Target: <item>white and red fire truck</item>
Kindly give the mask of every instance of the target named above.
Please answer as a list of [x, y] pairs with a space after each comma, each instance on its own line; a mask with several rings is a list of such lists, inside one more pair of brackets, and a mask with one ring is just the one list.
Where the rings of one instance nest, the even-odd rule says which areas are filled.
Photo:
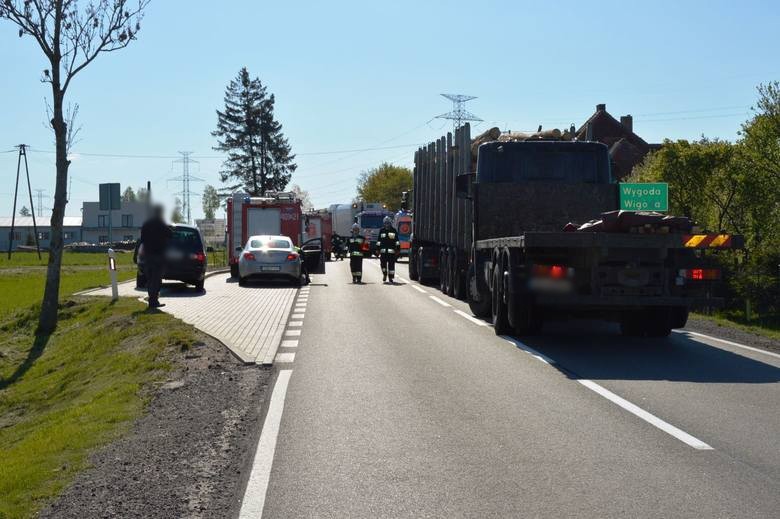
[[302, 227], [303, 223], [301, 203], [293, 193], [270, 193], [263, 197], [253, 197], [245, 193], [234, 193], [227, 201], [227, 225], [229, 261], [232, 276], [238, 276], [238, 258], [249, 237], [255, 235], [283, 235], [289, 237], [296, 246], [302, 246]]

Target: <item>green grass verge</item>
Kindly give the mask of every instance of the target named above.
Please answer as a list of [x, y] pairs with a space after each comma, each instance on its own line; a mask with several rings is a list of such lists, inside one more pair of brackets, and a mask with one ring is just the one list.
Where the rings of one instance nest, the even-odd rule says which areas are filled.
[[103, 298], [77, 298], [63, 302], [57, 331], [49, 337], [33, 337], [38, 313], [35, 308], [0, 318], [0, 466], [0, 518], [30, 518], [50, 499], [56, 496], [86, 464], [89, 451], [112, 440], [129, 428], [130, 422], [142, 412], [153, 384], [163, 379], [177, 357], [196, 341], [193, 329], [166, 314], [144, 312], [144, 305], [132, 299], [121, 299], [114, 304]]
[[[44, 289], [46, 277], [45, 269], [30, 271], [26, 269], [10, 269], [0, 270], [0, 296], [0, 317], [17, 310], [27, 308], [33, 304], [40, 303]], [[102, 267], [86, 268], [76, 268], [72, 267], [62, 267], [60, 286], [60, 293], [61, 299], [81, 290], [110, 284], [110, 280], [107, 269]], [[135, 266], [120, 266], [117, 272], [119, 281], [135, 278]]]
[[[32, 266], [45, 267], [48, 263], [48, 252], [42, 253], [40, 261], [35, 252], [23, 252], [13, 252], [10, 261], [6, 252], [0, 253], [0, 270], [5, 269], [19, 267], [34, 267]], [[107, 264], [107, 255], [103, 253], [79, 253], [66, 251], [63, 253], [62, 266], [101, 266], [105, 267]], [[118, 265], [132, 265], [132, 253], [122, 252], [118, 252], [116, 256]]]
[[[33, 304], [40, 303], [44, 291], [48, 254], [43, 254], [40, 261], [36, 253], [26, 252], [14, 252], [10, 261], [6, 254], [0, 254], [0, 294], [4, 294], [0, 301], [0, 317], [20, 309], [25, 309]], [[64, 298], [83, 290], [109, 284], [110, 280], [107, 268], [107, 259], [105, 254], [99, 254], [64, 252], [61, 275], [60, 296]], [[117, 270], [119, 282], [135, 277], [136, 268], [132, 261], [132, 254], [117, 254]]]
[[780, 341], [780, 322], [765, 320], [763, 323], [758, 320], [754, 319], [750, 321], [745, 320], [743, 316], [738, 314], [709, 315], [694, 313], [693, 317], [709, 320], [721, 326], [734, 328], [761, 336]]

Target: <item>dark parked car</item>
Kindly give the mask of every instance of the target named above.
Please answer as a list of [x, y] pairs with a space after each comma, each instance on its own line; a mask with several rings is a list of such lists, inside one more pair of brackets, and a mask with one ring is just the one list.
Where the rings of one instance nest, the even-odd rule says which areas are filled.
[[[199, 290], [203, 290], [205, 275], [207, 267], [207, 259], [203, 240], [199, 230], [195, 227], [186, 225], [176, 224], [171, 226], [172, 237], [166, 252], [166, 266], [163, 280], [174, 280], [193, 285]], [[144, 274], [143, 244], [141, 244], [138, 251], [137, 287], [146, 288], [146, 278]]]

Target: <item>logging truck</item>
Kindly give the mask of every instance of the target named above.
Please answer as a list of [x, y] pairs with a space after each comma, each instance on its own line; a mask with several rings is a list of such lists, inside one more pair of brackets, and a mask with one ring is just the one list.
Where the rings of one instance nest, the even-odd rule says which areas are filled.
[[494, 128], [471, 141], [469, 124], [415, 152], [413, 225], [409, 271], [411, 279], [438, 284], [442, 292], [466, 299], [474, 315], [492, 320], [496, 334], [536, 334], [545, 320], [576, 315], [618, 321], [623, 334], [631, 336], [668, 336], [671, 329], [685, 326], [690, 308], [697, 306], [715, 307], [722, 301], [713, 295], [721, 274], [711, 252], [741, 246], [740, 236], [698, 232], [689, 220], [652, 213], [620, 211], [618, 185], [612, 178], [607, 146], [597, 142], [575, 141], [570, 133], [550, 132], [528, 135], [504, 135]]

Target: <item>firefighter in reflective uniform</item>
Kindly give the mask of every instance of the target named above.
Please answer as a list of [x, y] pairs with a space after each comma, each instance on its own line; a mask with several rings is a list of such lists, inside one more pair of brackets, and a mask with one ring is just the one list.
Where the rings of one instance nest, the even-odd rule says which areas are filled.
[[352, 275], [352, 279], [353, 283], [360, 283], [362, 279], [362, 274], [363, 252], [362, 247], [365, 240], [360, 234], [360, 227], [358, 224], [354, 224], [351, 229], [352, 233], [348, 240], [348, 252], [350, 259], [350, 267]]
[[395, 267], [395, 263], [397, 258], [400, 253], [400, 242], [397, 230], [393, 227], [391, 218], [387, 215], [383, 221], [383, 228], [379, 231], [378, 244], [380, 255], [380, 263], [383, 274], [383, 283], [389, 279], [390, 283], [394, 283]]

